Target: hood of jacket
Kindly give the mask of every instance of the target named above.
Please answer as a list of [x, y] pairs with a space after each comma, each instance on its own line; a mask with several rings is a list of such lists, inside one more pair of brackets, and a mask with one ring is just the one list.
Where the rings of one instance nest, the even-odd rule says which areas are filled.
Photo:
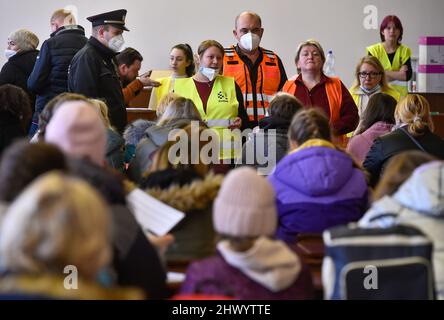
[[390, 196], [385, 196], [374, 202], [370, 208], [359, 222], [359, 225], [363, 227], [389, 227], [397, 223], [400, 214], [407, 212], [415, 212], [420, 215], [431, 217], [440, 218], [444, 217], [444, 162], [434, 161], [423, 165], [417, 168], [414, 172], [400, 187], [397, 192]]
[[346, 182], [351, 179], [354, 169], [352, 159], [345, 153], [329, 147], [309, 147], [290, 154], [280, 161], [270, 178], [274, 183], [278, 183], [286, 186], [287, 188], [294, 189], [303, 194], [310, 196], [321, 196], [333, 194], [343, 187]]
[[275, 129], [279, 131], [281, 133], [286, 134], [291, 123], [291, 120], [285, 119], [278, 117], [267, 117], [265, 118], [264, 118], [259, 121], [259, 125], [260, 129], [268, 130], [271, 129]]
[[190, 119], [175, 119], [162, 126], [154, 125], [149, 127], [145, 132], [144, 136], [152, 141], [155, 145], [159, 147], [163, 145], [168, 139], [168, 135], [171, 130], [184, 127], [190, 124]]
[[195, 179], [186, 184], [181, 185], [176, 183], [172, 184], [168, 188], [152, 187], [144, 190], [147, 193], [166, 204], [180, 211], [187, 212], [194, 210], [202, 210], [211, 206], [218, 193], [223, 180], [223, 176], [210, 173], [202, 179]]
[[137, 119], [132, 123], [128, 125], [124, 132], [123, 137], [125, 140], [126, 144], [137, 145], [137, 144], [143, 136], [146, 130], [152, 126], [157, 124], [155, 123], [157, 122], [141, 119]]
[[401, 186], [393, 196], [393, 198], [403, 206], [418, 212], [418, 213], [440, 218], [444, 217], [444, 162], [436, 161], [422, 165], [417, 168], [411, 176]]

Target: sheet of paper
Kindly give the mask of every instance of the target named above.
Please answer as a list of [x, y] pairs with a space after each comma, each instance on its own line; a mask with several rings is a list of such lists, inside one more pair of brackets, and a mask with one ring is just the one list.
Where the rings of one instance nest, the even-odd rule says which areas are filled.
[[162, 236], [166, 234], [178, 223], [184, 218], [185, 214], [165, 204], [146, 193], [140, 189], [136, 189], [127, 196], [127, 200], [132, 211], [136, 219], [143, 229], [151, 232], [158, 236]]

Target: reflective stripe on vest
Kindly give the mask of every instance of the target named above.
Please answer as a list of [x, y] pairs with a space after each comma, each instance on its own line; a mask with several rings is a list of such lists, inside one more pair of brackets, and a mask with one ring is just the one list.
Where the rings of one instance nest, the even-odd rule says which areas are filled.
[[[259, 108], [261, 109], [257, 109], [257, 115], [260, 116], [264, 117], [266, 114], [264, 110], [264, 108]], [[247, 111], [248, 116], [254, 115], [254, 110], [251, 108], [249, 108], [245, 111]]]
[[[270, 95], [262, 94], [258, 93], [260, 94], [256, 94], [256, 97], [257, 101], [263, 101], [263, 100], [269, 103], [273, 99], [274, 95]], [[253, 101], [253, 94], [247, 94], [246, 97], [246, 101]]]
[[239, 148], [230, 147], [223, 150], [223, 146], [231, 145], [232, 139], [237, 143], [241, 137], [234, 134], [227, 128], [238, 115], [238, 102], [236, 96], [236, 92], [234, 79], [230, 77], [226, 77], [218, 75], [214, 82], [212, 90], [207, 102], [206, 113], [203, 108], [203, 104], [192, 78], [175, 79], [174, 88], [174, 92], [178, 95], [190, 99], [194, 102], [201, 117], [217, 134], [220, 140], [220, 159], [231, 159], [239, 156]]
[[[377, 58], [381, 63], [385, 71], [399, 71], [400, 69], [407, 61], [411, 56], [411, 51], [408, 47], [401, 44], [397, 49], [394, 58], [391, 64], [387, 54], [387, 53], [382, 43], [377, 43], [377, 44], [367, 47], [367, 51], [373, 56]], [[389, 83], [400, 93], [402, 98], [408, 94], [407, 83], [406, 81], [393, 81]]]
[[[262, 61], [258, 68], [256, 88], [255, 89], [256, 95], [253, 94], [252, 85], [248, 68], [242, 60], [241, 60], [234, 47], [225, 48], [224, 63], [224, 75], [227, 76], [233, 77], [243, 93], [245, 106], [250, 121], [257, 121], [263, 118], [265, 114], [264, 108], [267, 109], [270, 101], [274, 95], [278, 90], [281, 77], [277, 56], [272, 51], [261, 48], [263, 55]], [[256, 118], [254, 111], [256, 108]], [[256, 106], [254, 103], [256, 100]]]
[[229, 119], [213, 119], [211, 120], [207, 120], [206, 123], [209, 127], [227, 127], [233, 124], [234, 122], [233, 120]]

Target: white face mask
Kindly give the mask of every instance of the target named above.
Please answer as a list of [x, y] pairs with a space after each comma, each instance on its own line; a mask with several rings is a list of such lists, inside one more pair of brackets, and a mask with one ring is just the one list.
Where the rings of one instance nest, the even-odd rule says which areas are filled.
[[261, 38], [256, 34], [250, 32], [246, 34], [245, 34], [241, 37], [239, 42], [242, 48], [248, 51], [252, 51], [258, 48], [260, 43]]
[[5, 57], [8, 59], [9, 59], [17, 53], [16, 51], [8, 49], [6, 49], [4, 53]]
[[123, 37], [121, 33], [120, 35], [115, 36], [109, 40], [108, 45], [109, 48], [115, 52], [119, 52], [120, 50], [123, 46], [125, 42]]
[[219, 72], [220, 71], [215, 69], [204, 67], [201, 66], [199, 69], [199, 72], [203, 74], [205, 77], [209, 79], [209, 81], [212, 81], [216, 76]]

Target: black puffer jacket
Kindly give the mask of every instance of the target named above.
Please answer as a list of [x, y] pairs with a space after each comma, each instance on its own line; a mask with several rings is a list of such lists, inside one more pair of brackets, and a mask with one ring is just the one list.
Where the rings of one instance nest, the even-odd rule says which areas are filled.
[[69, 92], [79, 93], [91, 98], [96, 98], [105, 100], [109, 110], [109, 116], [112, 126], [116, 128], [119, 133], [123, 133], [125, 127], [127, 123], [127, 118], [121, 84], [116, 69], [115, 57], [116, 53], [101, 43], [94, 37], [90, 37], [86, 45], [73, 58], [70, 66], [68, 78]]
[[[388, 160], [393, 156], [407, 150], [420, 150], [419, 146], [400, 128], [399, 128], [392, 132], [384, 135], [375, 139], [371, 148], [368, 153], [363, 165], [366, 170], [370, 173], [371, 178], [370, 182], [371, 186], [376, 186], [383, 172]], [[414, 138], [419, 145], [428, 153], [444, 161], [444, 140], [432, 132], [427, 128], [423, 135]]]
[[35, 96], [32, 92], [28, 90], [27, 83], [29, 77], [34, 67], [39, 51], [37, 50], [28, 50], [30, 51], [19, 52], [13, 56], [5, 63], [0, 72], [0, 85], [7, 84], [11, 84], [19, 87], [23, 89], [29, 95], [31, 102], [31, 107], [34, 108], [35, 100]]
[[68, 90], [68, 68], [74, 55], [85, 45], [87, 41], [83, 27], [75, 25], [58, 28], [42, 45], [41, 50], [27, 83], [30, 90], [37, 94], [36, 111], [39, 114], [43, 109], [47, 102], [55, 96]]

